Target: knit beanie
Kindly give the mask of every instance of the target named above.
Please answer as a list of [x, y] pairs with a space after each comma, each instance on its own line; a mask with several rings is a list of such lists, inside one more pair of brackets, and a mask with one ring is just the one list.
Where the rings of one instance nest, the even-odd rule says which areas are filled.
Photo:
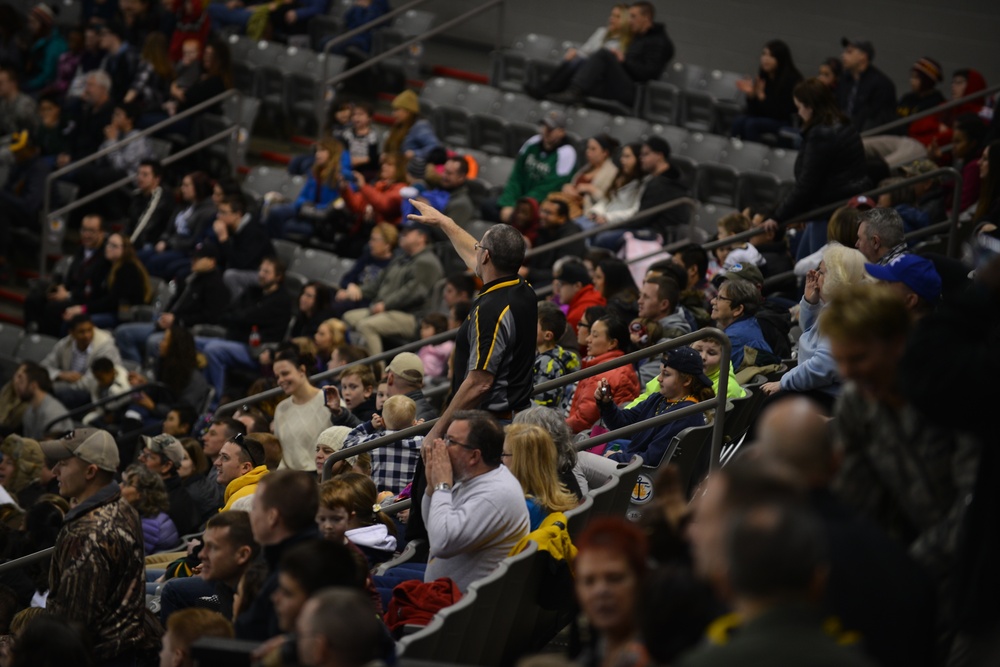
[[53, 11], [47, 4], [38, 4], [30, 10], [30, 16], [34, 17], [41, 27], [41, 32], [46, 33], [51, 29], [54, 23], [54, 16]]
[[927, 57], [922, 57], [912, 67], [912, 71], [916, 73], [922, 84], [921, 89], [926, 90], [932, 89], [943, 80], [942, 68], [939, 63], [932, 59]]
[[415, 115], [420, 114], [420, 105], [418, 96], [413, 90], [405, 90], [396, 96], [392, 103], [392, 109], [403, 109], [408, 111]]
[[[343, 447], [345, 438], [352, 430], [345, 426], [331, 426], [320, 433], [317, 439], [317, 445], [327, 446], [334, 450], [334, 452], [340, 451]], [[357, 460], [357, 456], [347, 458], [349, 465], [354, 466]]]

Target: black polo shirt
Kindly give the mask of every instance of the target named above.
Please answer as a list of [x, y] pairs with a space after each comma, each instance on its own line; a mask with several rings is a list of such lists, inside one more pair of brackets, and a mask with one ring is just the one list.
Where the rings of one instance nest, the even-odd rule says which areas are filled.
[[494, 376], [493, 385], [478, 407], [482, 409], [497, 412], [529, 408], [533, 381], [533, 364], [535, 356], [537, 325], [537, 296], [528, 282], [519, 276], [507, 276], [486, 284], [475, 301], [469, 315], [459, 329], [454, 352], [452, 392], [456, 393], [470, 370], [482, 370]]

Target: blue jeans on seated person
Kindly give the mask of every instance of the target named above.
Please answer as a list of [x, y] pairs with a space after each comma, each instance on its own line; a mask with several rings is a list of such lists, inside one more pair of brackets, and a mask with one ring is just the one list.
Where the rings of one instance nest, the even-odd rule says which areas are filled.
[[147, 339], [156, 332], [156, 325], [151, 322], [135, 322], [120, 325], [114, 331], [115, 342], [123, 359], [143, 364], [148, 356]]
[[382, 599], [383, 610], [388, 610], [392, 595], [392, 590], [399, 584], [405, 581], [416, 580], [423, 581], [427, 563], [411, 563], [407, 562], [392, 568], [387, 571], [385, 575], [373, 576], [373, 582]]
[[210, 17], [214, 27], [219, 28], [232, 25], [238, 26], [244, 30], [253, 12], [249, 9], [243, 8], [228, 8], [226, 2], [213, 2], [208, 4], [208, 6], [206, 10]]
[[828, 223], [824, 220], [807, 222], [804, 228], [800, 234], [797, 248], [795, 252], [796, 261], [800, 260], [817, 251], [827, 243], [827, 231]]
[[161, 592], [161, 600], [160, 620], [165, 623], [173, 612], [192, 607], [208, 609], [218, 611], [220, 607], [217, 598], [214, 584], [206, 581], [199, 576], [173, 578], [165, 583]]
[[138, 258], [145, 267], [150, 275], [170, 281], [175, 278], [178, 268], [190, 262], [190, 256], [182, 251], [168, 249], [158, 253], [152, 248], [145, 248], [137, 253]]
[[225, 388], [225, 374], [228, 367], [237, 366], [250, 370], [256, 370], [258, 366], [257, 358], [251, 353], [251, 348], [244, 343], [222, 339], [195, 337], [196, 348], [205, 355], [207, 362], [205, 373], [207, 380], [215, 388], [215, 395], [213, 408], [217, 406]]

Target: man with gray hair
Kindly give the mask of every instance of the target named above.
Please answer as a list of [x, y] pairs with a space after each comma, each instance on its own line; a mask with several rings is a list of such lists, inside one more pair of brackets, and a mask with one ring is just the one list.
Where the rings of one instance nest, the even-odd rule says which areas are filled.
[[101, 70], [89, 72], [86, 78], [82, 97], [84, 105], [69, 136], [69, 151], [57, 156], [56, 165], [60, 168], [72, 162], [97, 152], [105, 137], [104, 129], [111, 124], [114, 108], [114, 102], [111, 96], [111, 79], [107, 73]]
[[904, 223], [898, 212], [891, 208], [875, 208], [861, 213], [856, 246], [870, 263], [886, 265], [897, 257], [906, 253], [907, 249], [904, 239]]
[[[440, 419], [424, 439], [425, 443], [433, 442], [445, 434], [454, 415], [461, 410], [483, 409], [501, 422], [509, 422], [515, 413], [530, 407], [533, 382], [533, 369], [537, 328], [537, 298], [531, 285], [518, 274], [526, 252], [526, 241], [519, 231], [510, 225], [498, 224], [488, 229], [479, 242], [450, 218], [428, 204], [410, 199], [419, 212], [408, 216], [411, 221], [437, 227], [445, 233], [464, 262], [484, 283], [467, 317], [458, 330], [453, 360], [452, 400]], [[411, 511], [407, 534], [410, 539], [421, 536], [425, 531], [419, 505], [415, 503]], [[423, 467], [419, 465], [414, 478], [413, 497], [420, 497], [426, 485]]]

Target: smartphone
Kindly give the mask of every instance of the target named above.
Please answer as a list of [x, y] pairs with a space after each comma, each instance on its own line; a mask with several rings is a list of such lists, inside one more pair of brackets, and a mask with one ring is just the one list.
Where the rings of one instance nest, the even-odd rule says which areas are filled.
[[336, 387], [331, 385], [323, 386], [324, 395], [326, 400], [329, 401], [334, 395], [336, 391]]

